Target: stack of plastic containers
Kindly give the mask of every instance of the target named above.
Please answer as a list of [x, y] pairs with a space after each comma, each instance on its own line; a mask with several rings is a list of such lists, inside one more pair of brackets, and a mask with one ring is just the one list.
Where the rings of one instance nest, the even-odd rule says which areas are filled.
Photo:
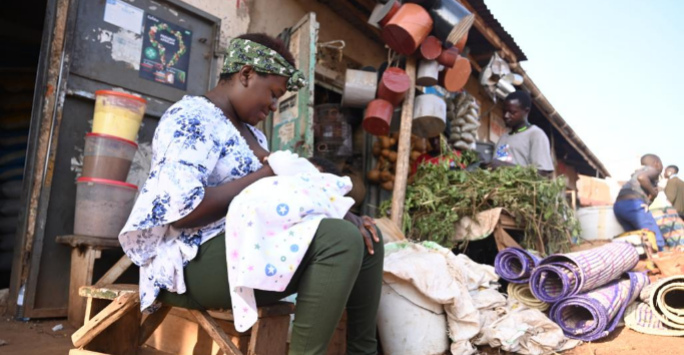
[[145, 111], [146, 101], [139, 97], [121, 92], [102, 90], [96, 92], [96, 100], [93, 127], [93, 133], [86, 133], [82, 176], [77, 181], [77, 189], [74, 234], [107, 238], [116, 238], [123, 227], [133, 206], [137, 192], [137, 186], [125, 182], [137, 149], [136, 138]]

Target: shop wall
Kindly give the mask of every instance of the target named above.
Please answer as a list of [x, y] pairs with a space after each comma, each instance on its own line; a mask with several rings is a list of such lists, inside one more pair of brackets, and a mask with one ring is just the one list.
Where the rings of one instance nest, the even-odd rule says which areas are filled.
[[294, 25], [309, 12], [315, 12], [317, 20], [320, 24], [319, 35], [319, 43], [337, 40], [343, 40], [347, 43], [344, 52], [345, 56], [363, 65], [377, 66], [386, 60], [386, 53], [383, 46], [363, 34], [361, 29], [354, 27], [343, 17], [332, 11], [329, 7], [314, 0], [254, 0], [249, 3], [249, 13], [250, 19], [248, 32], [264, 32], [271, 35], [277, 35], [284, 29]]

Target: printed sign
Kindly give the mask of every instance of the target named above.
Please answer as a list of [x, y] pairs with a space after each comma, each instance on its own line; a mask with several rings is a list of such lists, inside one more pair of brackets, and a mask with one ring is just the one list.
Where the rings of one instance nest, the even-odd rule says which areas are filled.
[[144, 11], [121, 0], [107, 0], [105, 6], [104, 21], [120, 27], [139, 35], [141, 33]]
[[180, 89], [186, 90], [188, 77], [189, 61], [192, 32], [175, 24], [170, 23], [146, 13], [143, 37], [143, 45], [140, 63], [140, 77]]

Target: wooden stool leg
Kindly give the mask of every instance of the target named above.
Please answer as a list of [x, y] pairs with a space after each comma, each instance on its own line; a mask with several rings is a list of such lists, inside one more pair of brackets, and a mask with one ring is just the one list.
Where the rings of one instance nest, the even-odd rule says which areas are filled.
[[232, 343], [231, 339], [216, 322], [206, 311], [188, 310], [196, 319], [198, 323], [219, 346], [221, 350], [227, 355], [243, 355], [237, 347]]
[[248, 355], [259, 355], [263, 354], [284, 355], [287, 353], [287, 337], [290, 320], [290, 315], [269, 317], [259, 319], [252, 329], [250, 342], [249, 346]]
[[[105, 330], [114, 323], [127, 315], [132, 310], [139, 315], [139, 310], [135, 307], [139, 305], [139, 297], [137, 293], [121, 295], [112, 302], [100, 312], [89, 320], [86, 324], [77, 330], [71, 337], [74, 345], [79, 348], [88, 345], [94, 338]], [[140, 321], [138, 316], [138, 320], [135, 329], [135, 334], [134, 339], [137, 348], [137, 338]]]
[[143, 345], [149, 338], [163, 321], [166, 317], [170, 311], [172, 307], [168, 306], [164, 306], [148, 316], [142, 324], [140, 332], [139, 341], [139, 345]]
[[86, 306], [86, 299], [79, 296], [79, 288], [82, 286], [87, 286], [92, 284], [94, 263], [96, 259], [100, 257], [100, 251], [90, 248], [86, 248], [84, 252], [78, 248], [73, 248], [71, 258], [70, 282], [69, 291], [68, 314], [68, 322], [73, 326], [77, 328], [81, 327], [84, 321]]

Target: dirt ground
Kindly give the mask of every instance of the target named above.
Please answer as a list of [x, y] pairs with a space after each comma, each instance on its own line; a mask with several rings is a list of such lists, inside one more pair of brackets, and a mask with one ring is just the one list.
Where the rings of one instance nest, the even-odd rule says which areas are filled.
[[[3, 317], [0, 321], [0, 342], [5, 341], [6, 345], [0, 345], [0, 355], [30, 355], [67, 354], [72, 347], [70, 337], [75, 330], [67, 324], [65, 319], [22, 322]], [[586, 343], [576, 348], [563, 353], [569, 355], [684, 355], [684, 339], [680, 337], [664, 337], [644, 335], [625, 328], [618, 328], [610, 337], [594, 343]], [[481, 350], [481, 355], [488, 355], [511, 354], [497, 349], [487, 348]], [[65, 329], [53, 333], [52, 328], [61, 323]]]

